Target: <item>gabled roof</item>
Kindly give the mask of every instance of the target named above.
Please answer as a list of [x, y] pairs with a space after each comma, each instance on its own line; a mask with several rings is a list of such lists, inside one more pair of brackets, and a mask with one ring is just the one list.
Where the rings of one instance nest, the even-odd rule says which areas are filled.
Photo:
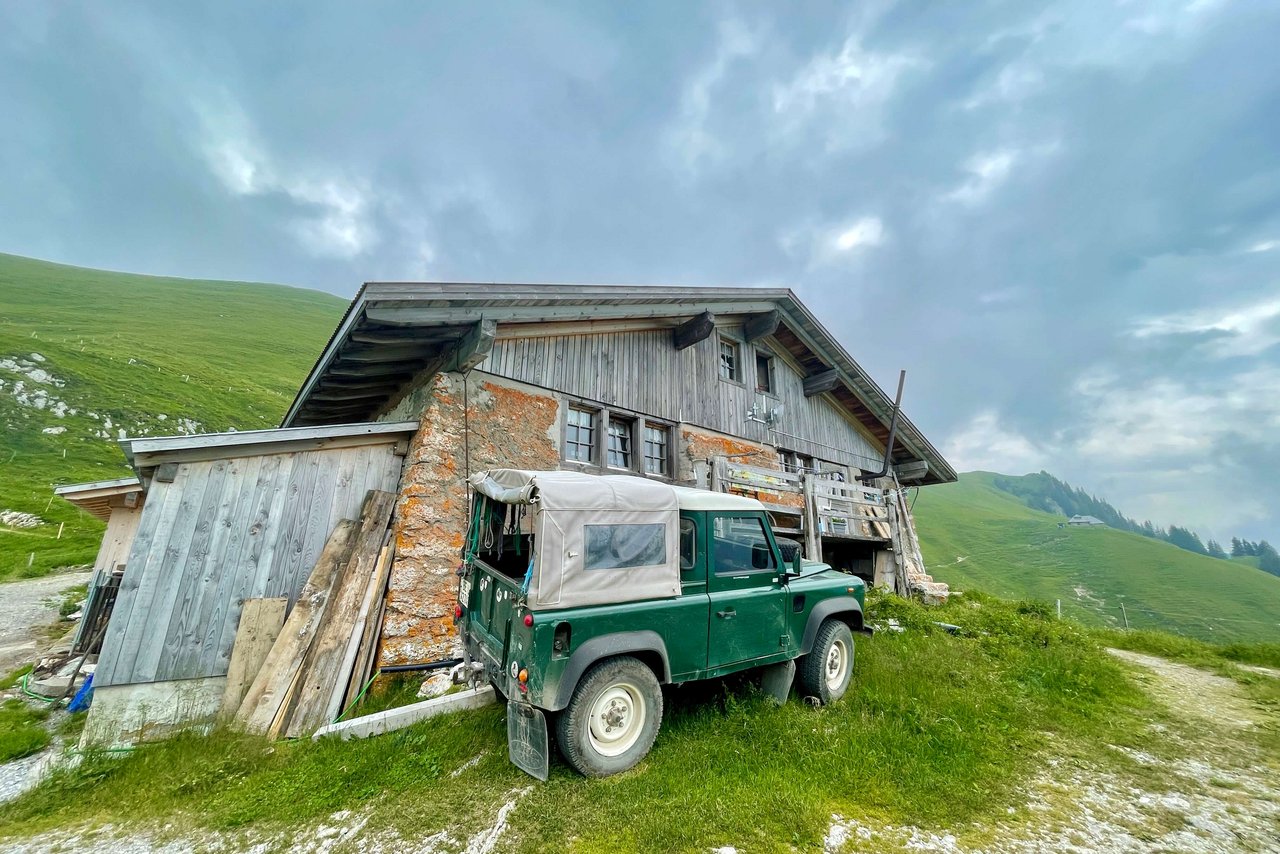
[[[718, 317], [777, 319], [773, 334], [806, 373], [884, 444], [894, 403], [789, 289], [514, 284], [371, 282], [362, 286], [283, 419], [282, 427], [338, 423], [370, 419], [395, 398], [414, 376], [439, 370], [464, 370], [480, 363], [491, 348], [497, 324], [652, 319], [678, 325], [708, 312]], [[894, 463], [928, 462], [924, 483], [955, 481], [954, 469], [905, 416], [899, 417]]]

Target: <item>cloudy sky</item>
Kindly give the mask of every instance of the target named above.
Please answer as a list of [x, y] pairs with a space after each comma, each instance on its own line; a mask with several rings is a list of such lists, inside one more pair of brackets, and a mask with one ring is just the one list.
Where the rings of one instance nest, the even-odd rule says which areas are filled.
[[1192, 525], [1206, 535], [1280, 538], [1280, 4], [1274, 0], [804, 4], [687, 4], [381, 3], [358, 15], [352, 4], [5, 3], [0, 15], [0, 250], [89, 266], [186, 276], [278, 281], [349, 295], [366, 278], [764, 285], [793, 287], [884, 386], [908, 368], [907, 410], [961, 470], [1050, 471], [1107, 497], [1131, 515]]

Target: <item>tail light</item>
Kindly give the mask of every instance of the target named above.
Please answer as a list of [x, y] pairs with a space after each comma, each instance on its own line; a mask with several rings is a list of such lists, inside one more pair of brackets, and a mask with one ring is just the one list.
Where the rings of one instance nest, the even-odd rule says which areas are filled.
[[526, 627], [532, 627], [534, 623], [534, 616], [530, 613], [524, 616], [523, 622]]
[[460, 604], [455, 605], [454, 613], [455, 619], [461, 619], [464, 614], [464, 607]]

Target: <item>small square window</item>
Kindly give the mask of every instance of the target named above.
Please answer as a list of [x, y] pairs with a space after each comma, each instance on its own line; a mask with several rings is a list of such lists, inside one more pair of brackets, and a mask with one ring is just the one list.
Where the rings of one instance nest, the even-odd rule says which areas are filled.
[[756, 375], [756, 390], [763, 393], [770, 393], [774, 392], [773, 359], [768, 354], [757, 352], [755, 357]]
[[740, 372], [739, 345], [731, 339], [720, 338], [720, 374], [721, 378], [737, 382], [741, 380]]
[[666, 476], [668, 473], [668, 457], [669, 431], [667, 427], [661, 426], [646, 425], [644, 433], [644, 469], [646, 473]]
[[584, 409], [570, 408], [567, 413], [565, 444], [564, 452], [566, 460], [590, 463], [594, 457], [595, 434], [595, 413]]
[[610, 467], [627, 469], [631, 468], [632, 454], [632, 422], [616, 418], [610, 418], [608, 423], [607, 450], [607, 462]]

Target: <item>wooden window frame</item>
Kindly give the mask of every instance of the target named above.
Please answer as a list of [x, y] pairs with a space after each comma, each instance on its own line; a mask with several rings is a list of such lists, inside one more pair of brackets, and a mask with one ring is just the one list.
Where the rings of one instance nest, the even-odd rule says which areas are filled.
[[[717, 376], [722, 381], [745, 387], [745, 379], [742, 358], [744, 347], [743, 342], [722, 332], [718, 335], [715, 355]], [[727, 345], [734, 349], [734, 361], [735, 367], [734, 376], [726, 377], [723, 372], [723, 356], [722, 349]]]
[[[775, 355], [770, 351], [760, 348], [754, 348], [754, 384], [756, 393], [774, 398], [778, 397], [777, 380], [777, 373], [775, 367]], [[760, 365], [762, 361], [766, 364], [766, 375], [768, 387], [762, 389], [760, 379]]]
[[[653, 420], [645, 420], [642, 425], [639, 432], [641, 437], [640, 448], [641, 452], [640, 469], [644, 476], [671, 479], [673, 470], [672, 449], [673, 430], [671, 425]], [[647, 434], [650, 429], [660, 431], [665, 435], [662, 443], [663, 451], [661, 455], [651, 457], [648, 452], [649, 439]], [[655, 472], [649, 470], [649, 459], [661, 460], [663, 471]]]
[[[644, 477], [670, 483], [676, 483], [676, 423], [663, 419], [651, 417], [626, 409], [611, 407], [584, 399], [566, 395], [563, 399], [565, 411], [561, 417], [561, 463], [568, 469], [600, 474], [616, 473]], [[591, 462], [572, 459], [567, 456], [568, 440], [568, 414], [572, 409], [591, 414], [595, 426]], [[666, 474], [646, 472], [643, 441], [647, 425], [667, 430], [668, 439], [665, 458]], [[624, 421], [630, 426], [630, 466], [624, 468], [608, 464], [608, 426], [611, 421]]]

